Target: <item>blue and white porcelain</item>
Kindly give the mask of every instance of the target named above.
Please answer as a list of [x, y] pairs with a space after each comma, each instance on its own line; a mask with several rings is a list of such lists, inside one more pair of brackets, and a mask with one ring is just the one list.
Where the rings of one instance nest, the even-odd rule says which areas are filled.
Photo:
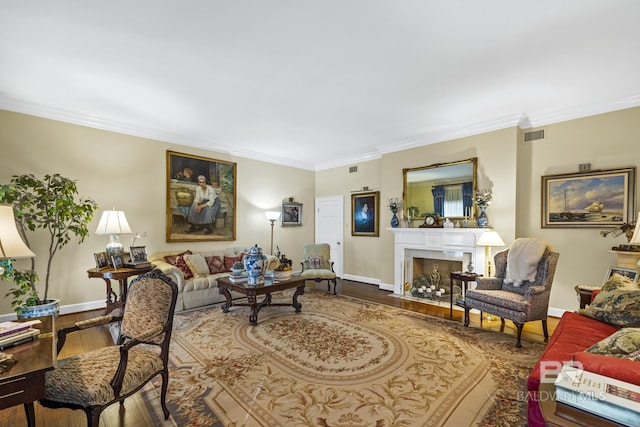
[[248, 254], [244, 258], [243, 262], [247, 273], [248, 281], [248, 285], [256, 285], [264, 281], [264, 275], [267, 257], [262, 254], [262, 250], [256, 245], [250, 249]]

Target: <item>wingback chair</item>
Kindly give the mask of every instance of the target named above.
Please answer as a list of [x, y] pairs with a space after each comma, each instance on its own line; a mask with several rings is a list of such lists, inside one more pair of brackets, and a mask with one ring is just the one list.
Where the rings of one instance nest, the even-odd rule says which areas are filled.
[[331, 283], [333, 283], [333, 294], [336, 295], [336, 288], [337, 280], [336, 275], [333, 269], [333, 263], [330, 259], [330, 245], [325, 243], [317, 244], [312, 244], [308, 243], [303, 245], [302, 271], [300, 277], [318, 282], [325, 280], [328, 282], [328, 291], [331, 292]]
[[162, 376], [161, 405], [166, 420], [170, 415], [165, 402], [168, 384], [168, 360], [173, 318], [178, 291], [177, 286], [170, 278], [156, 269], [138, 277], [131, 282], [123, 315], [107, 315], [79, 322], [73, 326], [58, 330], [58, 354], [63, 348], [67, 335], [71, 332], [121, 321], [121, 329], [116, 345], [72, 356], [58, 361], [58, 368], [46, 373], [45, 386], [45, 397], [39, 403], [46, 407], [80, 409], [85, 412], [88, 426], [98, 426], [101, 413], [105, 408], [118, 401], [123, 405], [124, 399], [136, 392], [157, 375]]
[[476, 289], [467, 289], [465, 296], [465, 326], [469, 325], [469, 309], [476, 309], [481, 311], [480, 321], [482, 325], [482, 312], [490, 313], [501, 318], [501, 331], [504, 330], [505, 319], [509, 319], [516, 325], [517, 331], [516, 347], [521, 347], [521, 336], [524, 323], [541, 319], [545, 341], [548, 341], [547, 316], [549, 298], [559, 254], [552, 251], [551, 247], [547, 245], [543, 252], [535, 269], [535, 279], [531, 281], [523, 281], [520, 285], [506, 281], [507, 275], [509, 249], [496, 253], [494, 258], [496, 271], [495, 277], [479, 277], [476, 281], [477, 285]]

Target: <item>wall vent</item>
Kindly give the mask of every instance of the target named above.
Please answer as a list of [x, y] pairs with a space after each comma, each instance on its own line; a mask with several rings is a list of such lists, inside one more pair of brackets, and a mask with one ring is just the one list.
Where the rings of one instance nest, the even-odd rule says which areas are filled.
[[349, 173], [354, 173], [358, 171], [358, 167], [356, 166], [352, 166], [350, 167], [349, 168]]
[[545, 138], [545, 129], [538, 129], [540, 130], [535, 130], [524, 132], [524, 143], [533, 142], [531, 141], [541, 140]]

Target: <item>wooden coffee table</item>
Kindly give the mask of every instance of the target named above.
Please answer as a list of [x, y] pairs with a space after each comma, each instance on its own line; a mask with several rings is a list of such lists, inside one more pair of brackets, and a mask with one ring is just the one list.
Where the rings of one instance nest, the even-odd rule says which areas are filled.
[[[227, 302], [222, 305], [223, 312], [227, 313], [232, 306], [249, 306], [251, 309], [249, 320], [250, 325], [255, 326], [257, 323], [258, 312], [265, 306], [290, 306], [294, 307], [296, 313], [301, 311], [301, 304], [297, 300], [298, 296], [304, 294], [305, 280], [306, 279], [294, 276], [290, 279], [286, 280], [278, 280], [273, 283], [250, 285], [245, 282], [241, 283], [233, 282], [229, 279], [229, 275], [217, 279], [219, 292], [225, 296]], [[291, 303], [272, 303], [271, 293], [296, 288]], [[232, 301], [230, 290], [246, 295], [247, 299], [246, 303]], [[264, 299], [258, 303], [256, 298], [260, 295], [265, 295]]]

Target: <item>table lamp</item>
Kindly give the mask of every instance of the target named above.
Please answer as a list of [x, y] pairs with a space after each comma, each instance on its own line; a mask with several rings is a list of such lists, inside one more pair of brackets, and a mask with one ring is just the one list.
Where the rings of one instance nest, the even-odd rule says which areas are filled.
[[273, 254], [273, 234], [274, 224], [276, 220], [280, 217], [280, 212], [278, 211], [267, 211], [266, 210], [265, 215], [270, 222], [271, 224], [271, 245], [270, 254]]
[[491, 247], [498, 247], [505, 246], [505, 244], [497, 232], [492, 230], [488, 230], [483, 233], [478, 239], [476, 245], [485, 247], [486, 274], [486, 277], [491, 277], [491, 266], [492, 262], [491, 257]]
[[100, 221], [96, 230], [96, 235], [109, 235], [110, 239], [106, 248], [106, 252], [109, 258], [113, 256], [123, 255], [124, 252], [123, 247], [119, 239], [119, 234], [131, 234], [132, 232], [123, 211], [116, 211], [114, 207], [114, 210], [103, 211]]
[[[20, 235], [16, 226], [12, 205], [0, 204], [0, 259], [12, 259], [31, 258], [35, 256], [35, 255], [25, 244]], [[4, 268], [0, 265], [0, 275], [4, 274]]]

